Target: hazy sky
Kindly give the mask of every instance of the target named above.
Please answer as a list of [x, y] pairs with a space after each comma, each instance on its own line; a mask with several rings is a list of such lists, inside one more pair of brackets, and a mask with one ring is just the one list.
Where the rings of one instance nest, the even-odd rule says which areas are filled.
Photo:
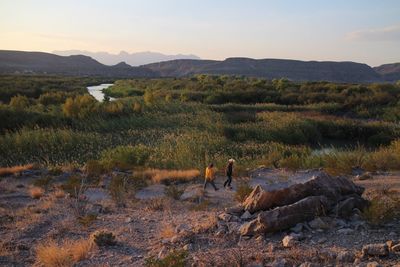
[[117, 53], [122, 50], [130, 52], [155, 51], [170, 54], [195, 54], [206, 59], [223, 59], [227, 57], [238, 56], [260, 58], [289, 58], [307, 60], [344, 60], [364, 62], [374, 66], [384, 63], [400, 62], [400, 0], [207, 0], [79, 0], [0, 0], [0, 49], [39, 51], [67, 50], [74, 49]]

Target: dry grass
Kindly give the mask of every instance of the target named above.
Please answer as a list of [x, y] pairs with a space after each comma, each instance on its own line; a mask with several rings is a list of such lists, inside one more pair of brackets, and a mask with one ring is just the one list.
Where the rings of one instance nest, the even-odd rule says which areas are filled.
[[65, 198], [66, 194], [65, 193], [62, 189], [58, 189], [54, 192], [54, 196], [57, 198]]
[[143, 176], [150, 177], [153, 182], [156, 183], [166, 183], [176, 181], [190, 181], [192, 180], [200, 175], [199, 171], [195, 169], [189, 170], [167, 170], [151, 169], [143, 172]]
[[88, 255], [92, 248], [92, 241], [84, 239], [73, 241], [69, 240], [65, 241], [60, 245], [53, 241], [45, 244], [41, 244], [37, 246], [36, 251], [36, 256], [38, 262], [46, 267], [67, 267], [72, 266], [76, 263], [88, 257]]
[[175, 236], [175, 225], [171, 223], [163, 223], [162, 228], [160, 232], [160, 237], [163, 238], [170, 238], [174, 236]]
[[53, 241], [49, 243], [39, 245], [36, 249], [36, 253], [37, 261], [46, 267], [66, 267], [73, 266], [73, 260], [70, 251], [68, 251], [67, 247], [59, 246]]
[[32, 198], [36, 199], [40, 199], [44, 194], [45, 190], [39, 187], [33, 187], [29, 189], [29, 194]]
[[91, 240], [88, 240], [82, 239], [80, 240], [74, 241], [69, 244], [69, 250], [71, 254], [74, 261], [77, 262], [78, 262], [87, 258], [92, 248], [93, 244]]
[[201, 233], [209, 232], [211, 230], [216, 228], [218, 223], [218, 220], [216, 215], [215, 214], [211, 214], [201, 220], [198, 221], [193, 227], [193, 231], [198, 234]]
[[0, 176], [4, 176], [16, 174], [21, 172], [27, 170], [33, 169], [35, 165], [33, 164], [28, 164], [26, 165], [21, 165], [10, 167], [8, 167], [0, 168]]

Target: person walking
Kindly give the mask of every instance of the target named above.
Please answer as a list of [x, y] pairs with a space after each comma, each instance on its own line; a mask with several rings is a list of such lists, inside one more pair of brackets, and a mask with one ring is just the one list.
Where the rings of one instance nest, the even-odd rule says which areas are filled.
[[212, 185], [216, 192], [217, 191], [219, 190], [216, 186], [214, 182], [215, 176], [215, 171], [213, 163], [210, 163], [206, 169], [205, 172], [205, 177], [204, 188], [205, 190], [208, 183]]
[[233, 172], [233, 163], [236, 161], [232, 158], [228, 160], [228, 163], [226, 167], [226, 173], [227, 179], [224, 183], [224, 187], [225, 189], [227, 185], [229, 189], [232, 189], [231, 185]]

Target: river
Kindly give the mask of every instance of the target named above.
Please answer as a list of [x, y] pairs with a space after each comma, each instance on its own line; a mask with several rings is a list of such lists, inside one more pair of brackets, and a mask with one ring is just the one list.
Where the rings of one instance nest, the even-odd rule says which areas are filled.
[[[113, 85], [114, 84], [99, 84], [101, 85], [89, 86], [87, 87], [89, 94], [91, 94], [94, 98], [100, 102], [102, 102], [104, 99], [104, 94], [102, 90], [107, 88]], [[110, 98], [110, 100], [115, 100], [112, 98]]]

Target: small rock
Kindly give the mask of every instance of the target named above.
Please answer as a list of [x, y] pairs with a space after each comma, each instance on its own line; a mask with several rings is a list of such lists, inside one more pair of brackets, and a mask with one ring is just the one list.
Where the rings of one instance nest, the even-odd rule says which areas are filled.
[[179, 233], [188, 232], [191, 230], [189, 226], [185, 224], [179, 224], [179, 225], [175, 227], [175, 233]]
[[170, 239], [171, 244], [172, 243], [178, 243], [180, 241], [180, 237], [178, 235], [176, 235], [174, 236]]
[[287, 267], [291, 266], [286, 259], [279, 258], [275, 260], [271, 265], [271, 267]]
[[227, 213], [222, 213], [218, 215], [218, 218], [223, 221], [228, 222], [231, 220], [232, 217], [233, 216]]
[[391, 251], [396, 252], [400, 252], [400, 244], [396, 244], [398, 245], [395, 245], [391, 247]]
[[125, 219], [125, 223], [131, 223], [132, 222], [132, 218], [131, 217], [128, 217]]
[[298, 224], [295, 225], [297, 226], [292, 227], [290, 230], [295, 233], [300, 233], [303, 229], [303, 225], [302, 223], [298, 223]]
[[348, 226], [348, 225], [344, 220], [340, 219], [335, 219], [335, 222], [336, 226], [344, 228], [347, 228]]
[[389, 253], [388, 245], [384, 243], [382, 244], [370, 244], [363, 246], [362, 251], [363, 257], [370, 256], [387, 256]]
[[319, 244], [322, 244], [326, 242], [327, 242], [327, 238], [323, 237], [317, 240], [318, 245]]
[[244, 208], [240, 203], [239, 205], [228, 208], [225, 209], [226, 213], [233, 215], [239, 216], [239, 215], [243, 213], [244, 209]]
[[373, 261], [375, 262], [371, 262], [367, 263], [366, 267], [379, 267], [383, 266], [378, 263], [379, 262]]
[[322, 219], [318, 217], [313, 220], [309, 222], [308, 223], [311, 228], [316, 229], [328, 229], [329, 227], [329, 225], [325, 223]]
[[249, 211], [245, 211], [241, 216], [240, 218], [243, 220], [248, 220], [252, 218], [253, 217], [251, 213]]
[[165, 257], [167, 253], [167, 249], [164, 245], [158, 254], [158, 258], [161, 259]]
[[299, 267], [319, 267], [319, 265], [312, 263], [308, 262], [304, 262], [306, 263], [302, 263]]
[[260, 235], [260, 237], [259, 235], [256, 239], [257, 242], [263, 243], [265, 241], [264, 237]]
[[218, 230], [220, 231], [216, 231], [214, 235], [217, 237], [223, 237], [225, 235], [225, 231], [224, 231]]
[[337, 255], [336, 259], [338, 263], [350, 263], [354, 262], [355, 258], [354, 254], [348, 251], [342, 251]]
[[349, 235], [355, 232], [354, 231], [354, 230], [350, 228], [345, 228], [337, 230], [337, 232], [338, 234]]
[[293, 247], [298, 243], [296, 239], [294, 239], [296, 238], [290, 235], [286, 235], [282, 240], [282, 243], [285, 248], [289, 248]]
[[373, 176], [368, 172], [365, 173], [360, 175], [358, 175], [355, 177], [359, 180], [369, 180], [373, 179]]
[[183, 246], [183, 250], [188, 251], [192, 250], [193, 248], [193, 244], [189, 243], [190, 244], [187, 244]]

